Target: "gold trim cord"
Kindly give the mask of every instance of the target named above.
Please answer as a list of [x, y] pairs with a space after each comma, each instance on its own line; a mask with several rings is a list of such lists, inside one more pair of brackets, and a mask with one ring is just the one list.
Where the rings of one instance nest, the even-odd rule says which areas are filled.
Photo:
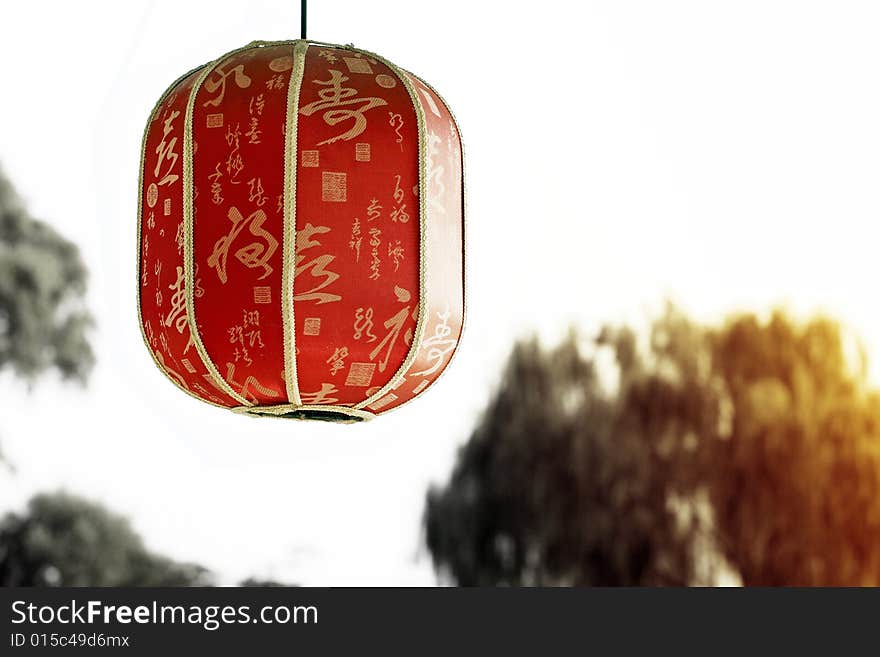
[[296, 405], [302, 404], [298, 383], [295, 338], [296, 331], [293, 287], [294, 281], [296, 232], [296, 193], [298, 158], [297, 153], [297, 138], [299, 98], [304, 73], [305, 59], [308, 43], [304, 41], [296, 41], [293, 50], [293, 63], [288, 89], [284, 165], [284, 193], [282, 283], [282, 315], [284, 342], [284, 360], [285, 382], [289, 403]]

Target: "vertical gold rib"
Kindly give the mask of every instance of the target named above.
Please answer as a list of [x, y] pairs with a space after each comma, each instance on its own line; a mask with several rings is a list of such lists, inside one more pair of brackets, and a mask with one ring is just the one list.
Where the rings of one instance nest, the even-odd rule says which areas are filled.
[[[465, 145], [460, 126], [454, 112], [443, 96], [432, 86], [421, 77], [413, 75], [422, 85], [432, 92], [439, 99], [450, 116], [456, 129], [460, 150], [461, 167], [460, 180], [462, 197], [461, 201], [462, 215], [461, 227], [462, 235], [462, 318], [459, 341], [460, 344], [464, 331], [467, 315], [467, 283], [468, 277], [466, 252], [467, 236], [467, 194], [465, 168]], [[458, 350], [456, 346], [443, 372], [447, 370]]]
[[183, 155], [183, 198], [184, 220], [184, 264], [186, 312], [192, 340], [206, 368], [217, 387], [244, 406], [252, 406], [253, 404], [236, 392], [220, 374], [210, 357], [202, 341], [196, 319], [194, 297], [194, 231], [193, 208], [193, 140], [192, 131], [195, 100], [199, 90], [207, 76], [211, 73], [219, 62], [248, 48], [247, 47], [227, 54], [206, 67], [199, 75], [194, 84], [187, 102], [184, 124]]
[[288, 89], [285, 137], [284, 166], [283, 249], [282, 274], [282, 313], [284, 344], [284, 365], [286, 389], [290, 404], [298, 406], [302, 404], [298, 384], [295, 341], [294, 286], [296, 238], [296, 190], [298, 163], [297, 158], [297, 131], [300, 90], [304, 73], [305, 57], [308, 41], [296, 40], [293, 49], [293, 64]]

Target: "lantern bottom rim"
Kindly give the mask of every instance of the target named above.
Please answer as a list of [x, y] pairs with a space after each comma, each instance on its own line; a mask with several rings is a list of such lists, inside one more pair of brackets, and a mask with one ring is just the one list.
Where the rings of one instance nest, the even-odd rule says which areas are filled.
[[272, 417], [288, 419], [320, 421], [340, 423], [351, 423], [367, 421], [375, 417], [373, 413], [366, 411], [349, 407], [332, 405], [307, 405], [283, 404], [282, 405], [260, 406], [243, 406], [232, 408], [234, 412], [255, 417]]

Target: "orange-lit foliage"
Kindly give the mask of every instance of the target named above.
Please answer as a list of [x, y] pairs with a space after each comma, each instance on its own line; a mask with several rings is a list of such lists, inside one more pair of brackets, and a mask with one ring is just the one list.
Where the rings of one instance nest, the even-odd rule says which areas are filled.
[[724, 384], [735, 411], [728, 439], [713, 442], [702, 475], [711, 493], [722, 549], [747, 585], [880, 585], [880, 393], [867, 384], [863, 366], [854, 372], [846, 363], [840, 327], [829, 319], [817, 319], [800, 326], [778, 313], [764, 326], [749, 315], [738, 318], [712, 337], [714, 368]]

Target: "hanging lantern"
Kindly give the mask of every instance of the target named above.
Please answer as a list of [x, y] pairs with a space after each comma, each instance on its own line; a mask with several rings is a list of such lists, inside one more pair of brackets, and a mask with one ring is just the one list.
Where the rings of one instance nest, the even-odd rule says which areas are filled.
[[425, 82], [378, 56], [352, 47], [301, 41], [251, 43], [181, 77], [160, 99], [148, 121], [142, 148], [139, 214], [139, 310], [144, 339], [159, 368], [184, 391], [213, 404], [249, 414], [348, 421], [361, 420], [397, 407], [425, 391], [445, 369], [459, 341], [463, 318], [463, 202], [462, 149], [456, 124], [444, 101]]

